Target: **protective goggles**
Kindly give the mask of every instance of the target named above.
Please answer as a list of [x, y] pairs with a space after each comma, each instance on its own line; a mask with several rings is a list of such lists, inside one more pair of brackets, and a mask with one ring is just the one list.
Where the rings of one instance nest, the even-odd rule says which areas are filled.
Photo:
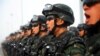
[[53, 14], [63, 13], [67, 15], [70, 14], [70, 13], [59, 8], [55, 6], [50, 4], [46, 4], [44, 8], [42, 13], [45, 15], [55, 13]]

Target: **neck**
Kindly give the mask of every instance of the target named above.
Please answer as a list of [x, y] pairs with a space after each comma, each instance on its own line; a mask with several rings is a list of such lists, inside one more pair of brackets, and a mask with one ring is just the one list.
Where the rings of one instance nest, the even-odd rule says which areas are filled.
[[100, 20], [96, 25], [92, 26], [88, 29], [88, 31], [90, 34], [90, 36], [94, 36], [92, 35], [100, 33]]
[[47, 35], [47, 32], [40, 32], [39, 34], [40, 38], [42, 38]]
[[31, 36], [34, 36], [36, 34], [31, 34]]
[[67, 31], [67, 28], [63, 27], [57, 27], [54, 32], [54, 34], [58, 39], [60, 35], [66, 31]]

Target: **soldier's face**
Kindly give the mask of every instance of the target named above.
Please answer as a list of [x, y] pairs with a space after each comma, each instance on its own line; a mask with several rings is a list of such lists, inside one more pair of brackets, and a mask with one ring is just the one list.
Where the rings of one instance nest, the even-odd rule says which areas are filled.
[[22, 31], [21, 34], [21, 36], [24, 36], [24, 31]]
[[16, 39], [19, 39], [20, 38], [20, 34], [19, 32], [16, 36]]
[[47, 19], [47, 21], [46, 22], [48, 31], [52, 31], [52, 30], [54, 27], [55, 26], [54, 22], [54, 20], [55, 22], [54, 17], [50, 16], [52, 17], [48, 16]]
[[26, 30], [25, 35], [27, 36], [31, 35], [31, 30]]
[[16, 38], [16, 36], [11, 36], [11, 40], [15, 40]]
[[37, 34], [39, 31], [39, 23], [37, 26], [33, 26], [32, 29], [32, 34]]
[[80, 38], [81, 37], [84, 36], [85, 32], [84, 30], [80, 30], [79, 33]]
[[83, 5], [83, 8], [85, 12], [86, 20], [85, 21], [87, 25], [95, 25], [99, 20], [100, 22], [100, 3], [95, 3], [97, 4], [91, 4], [91, 6], [90, 6], [86, 4]]

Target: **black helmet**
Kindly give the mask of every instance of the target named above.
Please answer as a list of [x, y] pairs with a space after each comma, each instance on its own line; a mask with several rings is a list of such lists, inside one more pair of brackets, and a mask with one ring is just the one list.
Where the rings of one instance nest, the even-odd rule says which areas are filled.
[[83, 1], [83, 5], [85, 5], [85, 4], [90, 7], [91, 6], [97, 3], [100, 3], [100, 0], [81, 0]]
[[24, 30], [24, 26], [20, 26], [20, 30]]
[[71, 31], [78, 32], [78, 31], [77, 27], [73, 27], [73, 26], [68, 29]]
[[47, 22], [46, 21], [46, 17], [42, 15], [34, 15], [30, 22], [30, 25], [39, 24]]
[[100, 2], [100, 0], [84, 0], [82, 1], [86, 3], [91, 2]]
[[77, 27], [73, 27], [73, 26], [69, 28], [69, 31], [73, 33], [75, 36], [78, 35], [79, 35], [79, 29], [78, 31]]
[[83, 24], [80, 24], [76, 27], [80, 30], [83, 29], [84, 30], [88, 29], [88, 26], [86, 24], [82, 23]]
[[42, 23], [46, 23], [46, 17], [43, 15], [38, 15], [39, 23], [41, 24]]
[[30, 25], [31, 27], [36, 26], [39, 24], [38, 16], [37, 15], [33, 15], [33, 17], [30, 22]]
[[31, 28], [30, 24], [27, 24], [22, 26], [21, 25], [20, 30], [27, 30], [31, 29]]
[[64, 4], [56, 4], [52, 5], [50, 4], [46, 4], [45, 7], [42, 12], [45, 16], [52, 15], [57, 15], [58, 16], [66, 22], [67, 22], [68, 25], [70, 25], [74, 23], [74, 17], [72, 9], [68, 6]]
[[30, 22], [31, 23], [39, 22], [38, 21], [38, 16], [37, 15], [33, 15], [33, 17]]
[[15, 33], [12, 33], [8, 36], [15, 36]]

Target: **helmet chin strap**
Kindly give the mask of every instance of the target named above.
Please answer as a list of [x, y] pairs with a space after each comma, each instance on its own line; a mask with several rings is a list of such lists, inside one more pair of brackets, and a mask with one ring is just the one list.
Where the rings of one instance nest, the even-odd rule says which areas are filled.
[[56, 19], [54, 19], [54, 26], [52, 30], [47, 33], [52, 34], [54, 34], [54, 32], [56, 28], [57, 24], [56, 26]]

